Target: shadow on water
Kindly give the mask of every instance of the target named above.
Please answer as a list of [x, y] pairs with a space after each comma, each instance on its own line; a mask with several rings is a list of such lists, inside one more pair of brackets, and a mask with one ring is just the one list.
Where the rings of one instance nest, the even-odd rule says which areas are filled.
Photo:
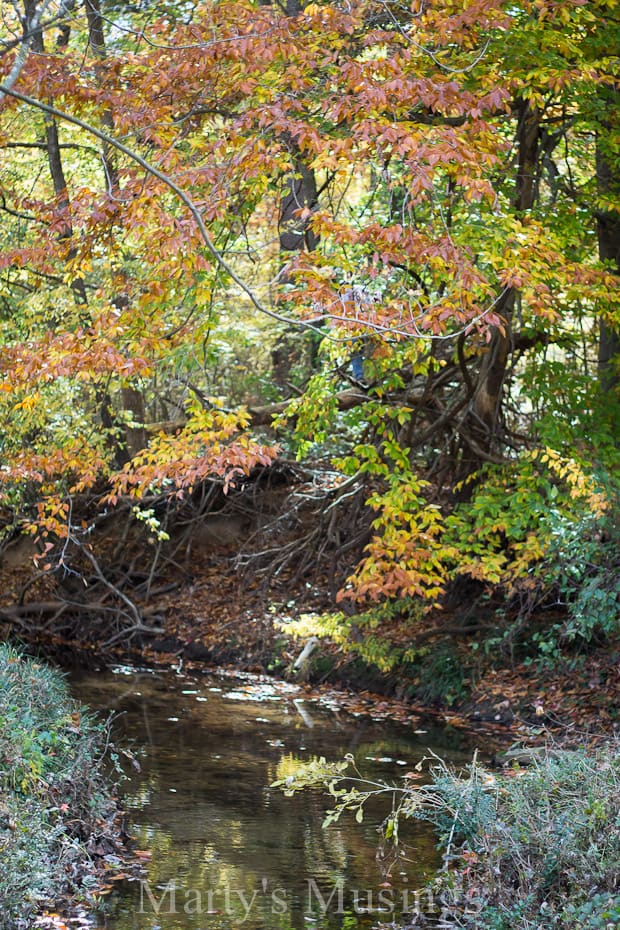
[[348, 817], [324, 831], [321, 826], [328, 799], [315, 792], [287, 798], [270, 784], [295, 772], [299, 763], [323, 756], [334, 761], [351, 752], [365, 775], [397, 781], [431, 748], [448, 760], [464, 761], [472, 755], [463, 735], [420, 723], [420, 730], [351, 715], [305, 699], [295, 686], [261, 680], [200, 677], [119, 669], [73, 678], [74, 694], [92, 708], [116, 713], [115, 736], [138, 752], [142, 771], [125, 783], [125, 795], [138, 848], [153, 852], [144, 881], [126, 882], [110, 899], [98, 925], [113, 930], [223, 930], [280, 930], [367, 925], [399, 916], [405, 906], [416, 907], [416, 893], [439, 866], [435, 835], [424, 823], [408, 824], [405, 853], [395, 862], [392, 851], [380, 851], [377, 827], [388, 811], [384, 808], [369, 809], [361, 826]]

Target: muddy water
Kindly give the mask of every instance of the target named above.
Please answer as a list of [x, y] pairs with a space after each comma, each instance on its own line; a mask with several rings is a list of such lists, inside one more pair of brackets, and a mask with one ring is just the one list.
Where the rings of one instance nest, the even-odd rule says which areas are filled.
[[366, 776], [398, 782], [430, 748], [447, 759], [469, 759], [471, 750], [459, 733], [443, 731], [421, 720], [407, 727], [355, 716], [307, 699], [293, 686], [250, 679], [190, 677], [180, 674], [120, 669], [90, 675], [74, 682], [76, 696], [95, 709], [117, 713], [114, 731], [120, 742], [131, 744], [140, 761], [141, 772], [132, 774], [124, 789], [138, 848], [152, 852], [143, 880], [119, 883], [98, 925], [109, 930], [271, 930], [371, 927], [379, 920], [390, 921], [421, 903], [416, 893], [439, 866], [434, 834], [423, 824], [410, 824], [400, 858], [380, 848], [377, 826], [388, 811], [389, 799], [367, 811], [363, 824], [356, 824], [352, 815], [324, 830], [321, 825], [328, 801], [318, 792], [287, 798], [270, 784], [295, 772], [299, 764], [323, 756], [334, 761], [351, 752]]

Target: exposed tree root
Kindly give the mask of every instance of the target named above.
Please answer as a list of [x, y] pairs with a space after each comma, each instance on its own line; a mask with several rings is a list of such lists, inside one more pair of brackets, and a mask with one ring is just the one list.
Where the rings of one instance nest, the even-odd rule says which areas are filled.
[[[363, 507], [367, 489], [357, 476], [343, 481], [326, 467], [301, 468], [294, 463], [281, 462], [272, 468], [258, 471], [226, 495], [220, 481], [204, 481], [188, 498], [179, 501], [162, 495], [140, 503], [153, 516], [141, 520], [132, 500], [121, 501], [114, 511], [99, 511], [96, 497], [72, 500], [72, 522], [66, 538], [60, 539], [45, 554], [45, 569], [39, 566], [43, 560], [30, 543], [5, 589], [4, 604], [0, 604], [0, 619], [33, 637], [54, 635], [80, 642], [96, 641], [101, 648], [128, 645], [162, 632], [151, 620], [163, 611], [160, 598], [191, 583], [204, 559], [216, 554], [238, 573], [241, 585], [254, 584], [259, 577], [264, 590], [273, 579], [286, 578], [290, 589], [313, 579], [334, 596], [368, 538], [368, 518]], [[6, 540], [0, 551], [0, 563], [7, 554], [15, 555], [19, 540]], [[6, 558], [7, 569], [17, 558]]]

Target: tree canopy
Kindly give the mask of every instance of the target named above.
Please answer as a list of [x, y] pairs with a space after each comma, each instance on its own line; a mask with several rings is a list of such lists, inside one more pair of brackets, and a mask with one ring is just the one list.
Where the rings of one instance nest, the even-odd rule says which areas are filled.
[[[449, 585], [465, 578], [534, 600], [541, 583], [557, 583], [575, 547], [607, 540], [616, 519], [620, 365], [619, 267], [618, 0], [348, 0], [302, 3], [297, 0], [155, 0], [134, 5], [96, 0], [25, 0], [4, 5], [0, 37], [0, 237], [0, 415], [2, 419], [0, 491], [6, 528], [26, 524], [39, 536], [48, 571], [62, 564], [68, 539], [88, 544], [89, 518], [75, 517], [75, 501], [89, 496], [99, 508], [158, 499], [180, 500], [207, 479], [221, 482], [225, 490], [283, 457], [331, 463], [325, 525], [361, 496], [368, 515], [348, 552], [358, 560], [338, 582], [341, 619], [436, 605]], [[617, 616], [617, 591], [605, 571], [602, 614]]]

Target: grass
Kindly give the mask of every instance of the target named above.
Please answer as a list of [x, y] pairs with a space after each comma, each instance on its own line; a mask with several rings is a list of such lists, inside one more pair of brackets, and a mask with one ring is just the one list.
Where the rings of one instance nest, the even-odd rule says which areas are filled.
[[441, 802], [428, 816], [441, 830], [445, 850], [456, 843], [452, 885], [444, 894], [461, 926], [487, 930], [616, 930], [620, 925], [620, 762], [617, 743], [588, 754], [583, 750], [535, 754], [529, 767], [496, 777], [474, 762], [464, 778], [439, 765], [433, 768], [434, 789]]
[[116, 809], [112, 791], [104, 771], [104, 759], [108, 745], [107, 728], [91, 719], [71, 698], [62, 674], [40, 662], [25, 658], [8, 646], [0, 645], [0, 909], [3, 930], [27, 927], [40, 909], [66, 895], [85, 894], [96, 885], [94, 862], [88, 851], [93, 835], [113, 834], [111, 825]]

